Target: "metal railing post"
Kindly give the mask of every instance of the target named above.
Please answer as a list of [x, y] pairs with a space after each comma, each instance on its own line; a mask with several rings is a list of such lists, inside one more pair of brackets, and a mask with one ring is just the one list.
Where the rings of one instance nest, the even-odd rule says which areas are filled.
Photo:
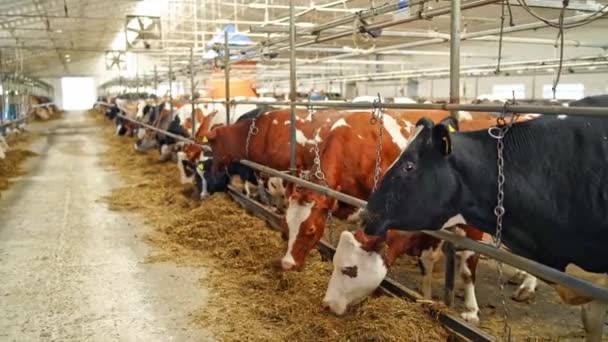
[[194, 56], [193, 49], [191, 46], [190, 51], [190, 71], [191, 93], [191, 118], [192, 124], [191, 135], [193, 139], [195, 138], [196, 130], [195, 104], [194, 99], [195, 101], [195, 94], [194, 71]]
[[169, 57], [169, 94], [170, 110], [170, 114], [172, 117], [173, 113], [173, 94], [172, 81], [173, 77], [172, 68], [172, 59], [170, 55]]
[[[461, 15], [460, 0], [451, 0], [451, 7], [450, 55], [450, 104], [458, 104], [460, 101], [460, 27]], [[454, 300], [454, 292], [456, 265], [455, 249], [453, 244], [449, 242], [445, 242], [444, 250], [446, 266], [445, 273], [444, 302], [449, 307], [453, 306]], [[449, 113], [453, 118], [458, 119], [458, 110], [453, 110]]]
[[225, 31], [224, 40], [224, 61], [225, 83], [225, 100], [226, 120], [226, 124], [230, 124], [230, 56], [229, 39], [229, 35], [228, 31]]
[[296, 54], [295, 45], [296, 41], [295, 18], [294, 0], [290, 0], [290, 38], [289, 36], [290, 54], [289, 58], [290, 60], [290, 113], [290, 171], [292, 175], [296, 175], [296, 115], [295, 111], [296, 91]]

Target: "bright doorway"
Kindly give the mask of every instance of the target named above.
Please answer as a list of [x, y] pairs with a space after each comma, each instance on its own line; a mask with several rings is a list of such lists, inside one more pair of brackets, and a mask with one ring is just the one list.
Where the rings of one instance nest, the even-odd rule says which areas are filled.
[[93, 78], [87, 77], [65, 77], [61, 79], [62, 95], [62, 101], [63, 109], [68, 110], [83, 110], [91, 108], [96, 99], [95, 83]]

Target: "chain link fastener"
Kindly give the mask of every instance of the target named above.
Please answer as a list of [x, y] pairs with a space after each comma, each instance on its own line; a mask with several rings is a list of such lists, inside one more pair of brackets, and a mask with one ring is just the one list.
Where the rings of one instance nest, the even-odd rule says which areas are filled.
[[249, 153], [250, 141], [251, 137], [257, 135], [259, 131], [259, 130], [256, 126], [256, 119], [258, 118], [253, 118], [251, 123], [249, 127], [247, 138], [246, 137], [245, 152], [246, 158], [249, 159]]
[[318, 135], [321, 128], [320, 127], [315, 130], [315, 131], [313, 135], [314, 139], [314, 143], [313, 147], [314, 151], [314, 156], [313, 165], [314, 171], [313, 175], [319, 180], [323, 182], [326, 187], [327, 185], [327, 181], [326, 183], [325, 175], [321, 167], [320, 152], [318, 144], [319, 142], [317, 138], [316, 140], [317, 133]]
[[379, 103], [381, 103], [381, 97], [378, 92], [378, 96], [373, 103], [374, 107], [372, 111], [372, 121], [371, 119], [372, 126], [379, 122], [378, 129], [378, 141], [376, 155], [374, 174], [374, 180], [373, 191], [375, 191], [380, 178], [381, 166], [382, 143], [383, 139], [383, 129], [384, 109], [379, 107]]

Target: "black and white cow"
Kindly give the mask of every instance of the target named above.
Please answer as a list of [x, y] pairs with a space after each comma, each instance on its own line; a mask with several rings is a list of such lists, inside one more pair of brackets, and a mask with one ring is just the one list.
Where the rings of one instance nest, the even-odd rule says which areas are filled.
[[[232, 163], [225, 172], [214, 173], [210, 171], [213, 163], [213, 158], [206, 158], [195, 163], [183, 158], [179, 158], [180, 165], [178, 165], [186, 177], [193, 178], [198, 199], [202, 200], [217, 192], [226, 192], [228, 184], [230, 184], [232, 177], [238, 176], [245, 184], [250, 183], [257, 187], [257, 179], [252, 169], [239, 163]], [[250, 191], [246, 189], [248, 193]]]
[[[164, 162], [169, 160], [174, 154], [174, 148], [178, 140], [165, 134], [147, 129], [139, 129], [137, 135], [137, 139], [134, 146], [135, 150], [139, 152], [145, 153], [153, 149], [158, 148], [160, 152], [159, 160]], [[184, 137], [188, 137], [189, 133], [183, 127], [180, 117], [174, 114], [169, 114], [170, 106], [168, 102], [163, 102], [155, 108], [153, 107], [148, 108], [148, 113], [143, 115], [143, 120], [149, 124], [173, 134]]]
[[[544, 116], [533, 120], [514, 124], [504, 138], [505, 182], [503, 242], [515, 253], [563, 271], [570, 263], [588, 271], [605, 275], [608, 271], [608, 155], [608, 118], [563, 116], [557, 117]], [[497, 141], [486, 130], [480, 131], [450, 133], [444, 125], [435, 125], [429, 120], [422, 119], [417, 126], [416, 135], [398, 159], [386, 173], [378, 189], [371, 196], [362, 216], [366, 234], [384, 235], [389, 227], [409, 231], [440, 228], [457, 223], [468, 223], [490, 234], [496, 234], [496, 218], [494, 212], [497, 195]], [[581, 296], [567, 297], [565, 288], [555, 285], [562, 299], [572, 304], [583, 304], [583, 321], [590, 341], [600, 341], [607, 305]]]

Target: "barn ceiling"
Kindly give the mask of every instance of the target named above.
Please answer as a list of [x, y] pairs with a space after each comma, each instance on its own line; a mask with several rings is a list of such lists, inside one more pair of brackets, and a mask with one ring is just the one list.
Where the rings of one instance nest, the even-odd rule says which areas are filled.
[[[138, 63], [137, 75], [150, 75], [154, 64], [160, 72], [166, 72], [170, 57], [175, 70], [185, 70], [192, 47], [198, 64], [214, 35], [230, 24], [257, 44], [268, 39], [285, 38], [289, 25], [289, 0], [165, 0], [1, 0], [0, 5], [0, 48], [2, 69], [6, 72], [16, 71], [36, 77], [57, 77], [65, 75], [88, 75], [109, 78], [119, 75], [134, 75], [133, 70], [106, 69], [106, 50], [126, 50], [125, 29], [127, 16], [159, 16], [161, 37], [160, 45], [149, 44], [154, 37], [142, 35], [137, 50], [128, 49], [147, 63]], [[324, 77], [345, 78], [401, 71], [438, 70], [448, 66], [449, 13], [386, 28], [380, 38], [367, 42], [353, 37], [354, 19], [349, 23], [324, 31], [321, 36], [350, 31], [345, 37], [298, 48], [298, 72], [304, 77]], [[316, 25], [385, 5], [386, 1], [352, 0], [295, 0], [298, 32], [308, 33]], [[556, 58], [558, 51], [554, 46], [558, 31], [554, 28], [539, 28], [505, 34], [503, 57], [504, 63]], [[575, 61], [581, 57], [602, 56], [606, 53], [608, 22], [605, 16], [585, 26], [566, 30], [565, 59]], [[464, 41], [462, 47], [463, 67], [496, 64], [499, 33], [491, 32], [484, 36]], [[486, 31], [500, 28], [503, 8], [499, 2], [463, 11], [463, 35]], [[277, 58], [263, 62], [261, 77], [280, 78], [287, 75], [288, 49], [279, 49]], [[564, 17], [583, 18], [608, 5], [608, 0], [598, 1], [571, 0]], [[550, 0], [526, 0], [536, 14], [548, 19], [559, 18], [562, 1]], [[510, 8], [515, 26], [538, 22], [516, 0], [512, 0]], [[411, 7], [409, 15], [425, 14], [449, 6], [451, 1], [434, 0]], [[375, 23], [403, 18], [406, 13], [390, 13], [367, 20]], [[312, 35], [298, 36], [298, 42], [310, 40]], [[152, 23], [144, 22], [141, 27], [151, 28]], [[507, 30], [511, 27], [508, 15], [505, 24]], [[151, 45], [150, 49], [141, 48], [142, 44]]]

